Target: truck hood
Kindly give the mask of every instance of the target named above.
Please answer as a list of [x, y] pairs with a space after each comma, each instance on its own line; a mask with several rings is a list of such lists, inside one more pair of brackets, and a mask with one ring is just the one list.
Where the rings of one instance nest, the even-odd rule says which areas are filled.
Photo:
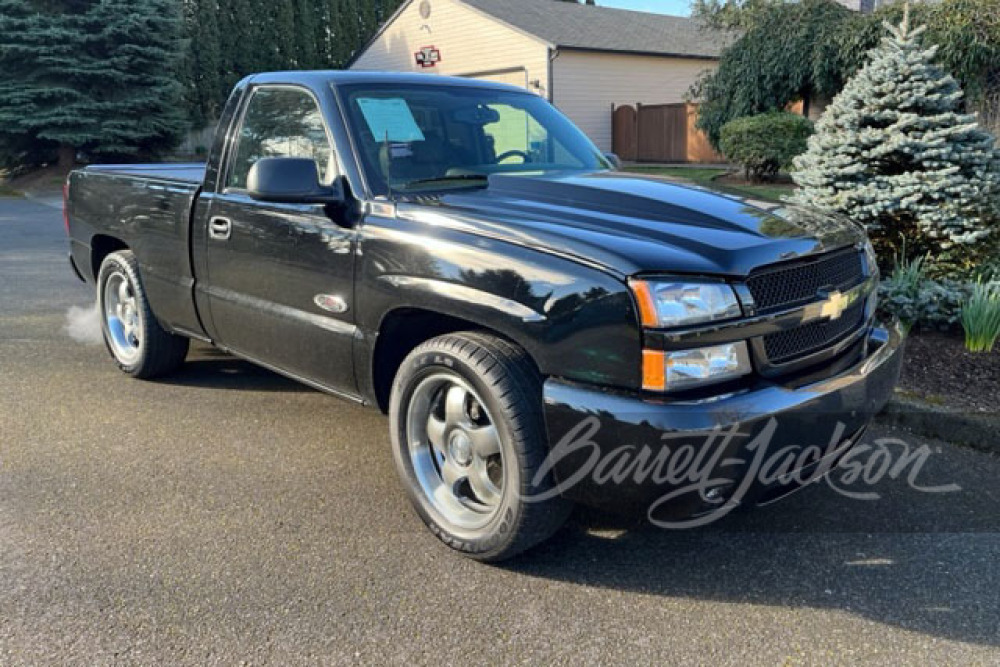
[[623, 276], [660, 272], [744, 276], [756, 267], [858, 243], [865, 238], [862, 228], [847, 219], [789, 205], [737, 197], [654, 178], [611, 172], [538, 176], [491, 175], [488, 187], [439, 196], [417, 197], [400, 202], [396, 212], [402, 217], [438, 225], [454, 226], [478, 234], [516, 243], [602, 267]]

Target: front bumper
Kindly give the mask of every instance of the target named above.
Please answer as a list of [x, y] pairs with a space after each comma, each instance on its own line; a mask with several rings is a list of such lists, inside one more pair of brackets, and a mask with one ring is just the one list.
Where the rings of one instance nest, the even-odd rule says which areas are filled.
[[903, 336], [897, 325], [870, 330], [863, 358], [845, 371], [819, 381], [793, 386], [763, 379], [752, 388], [725, 395], [690, 402], [603, 391], [554, 379], [545, 381], [544, 405], [550, 448], [546, 469], [553, 470], [561, 494], [578, 502], [611, 510], [644, 511], [664, 522], [707, 514], [726, 506], [766, 502], [792, 491], [828, 470], [848, 452], [870, 421], [890, 399], [902, 364]]

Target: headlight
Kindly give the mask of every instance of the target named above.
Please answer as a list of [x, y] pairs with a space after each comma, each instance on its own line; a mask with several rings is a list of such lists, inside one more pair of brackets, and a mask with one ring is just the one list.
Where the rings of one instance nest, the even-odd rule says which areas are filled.
[[750, 373], [751, 369], [747, 345], [744, 341], [715, 346], [668, 352], [649, 350], [643, 351], [643, 388], [649, 391], [670, 391], [707, 385], [734, 379]]
[[[726, 283], [671, 280], [652, 281], [632, 280], [630, 284], [639, 308], [642, 325], [647, 328], [674, 328], [737, 318], [742, 315], [742, 310], [733, 288]], [[643, 388], [648, 391], [671, 391], [722, 382], [740, 377], [752, 371], [746, 342], [741, 341], [728, 344], [674, 351], [643, 350]]]
[[738, 317], [743, 313], [732, 287], [724, 283], [705, 282], [654, 281], [635, 280], [630, 283], [637, 300], [643, 325], [647, 327], [660, 328], [686, 326]]

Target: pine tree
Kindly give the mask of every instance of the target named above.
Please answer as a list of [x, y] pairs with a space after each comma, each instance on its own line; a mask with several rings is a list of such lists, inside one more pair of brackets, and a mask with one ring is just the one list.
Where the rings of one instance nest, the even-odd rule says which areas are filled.
[[220, 38], [220, 51], [222, 55], [222, 65], [221, 84], [229, 90], [239, 79], [253, 72], [261, 71], [258, 60], [260, 44], [258, 35], [254, 29], [253, 15], [258, 11], [257, 3], [252, 0], [218, 0], [218, 19]]
[[112, 157], [158, 153], [174, 145], [185, 125], [180, 106], [183, 90], [177, 80], [182, 53], [180, 5], [174, 0], [100, 0], [83, 17], [96, 65], [89, 78], [89, 94], [95, 103], [91, 118], [99, 127], [97, 140], [87, 147], [91, 152]]
[[220, 48], [219, 11], [217, 0], [185, 0], [184, 5], [185, 33], [187, 37], [183, 73], [185, 104], [188, 110], [188, 118], [194, 126], [199, 126], [219, 116], [221, 105], [228, 92], [222, 85], [223, 59]]
[[338, 0], [336, 4], [336, 12], [333, 17], [335, 35], [334, 40], [338, 64], [347, 61], [354, 52], [360, 39], [360, 21], [359, 0]]
[[329, 0], [331, 14], [332, 46], [332, 66], [338, 67], [350, 58], [359, 39], [359, 18], [358, 0]]
[[868, 61], [836, 97], [818, 122], [807, 152], [795, 160], [794, 180], [801, 187], [794, 200], [825, 210], [843, 213], [868, 227], [883, 260], [889, 260], [905, 242], [907, 250], [924, 253], [974, 245], [990, 234], [1000, 195], [1000, 164], [993, 137], [979, 127], [973, 115], [961, 113], [962, 93], [955, 79], [933, 63], [937, 48], [921, 46], [922, 28], [911, 29], [908, 9], [899, 27], [886, 25], [890, 33], [871, 53]]
[[357, 39], [352, 50], [352, 54], [364, 46], [369, 36], [375, 33], [379, 27], [378, 16], [378, 0], [359, 0], [359, 26]]
[[313, 39], [315, 46], [315, 59], [312, 64], [313, 68], [321, 69], [329, 67], [332, 61], [331, 54], [332, 42], [330, 5], [329, 0], [311, 3], [314, 7]]
[[60, 6], [48, 12], [39, 11], [30, 0], [0, 0], [0, 166], [11, 169], [33, 166], [58, 158], [61, 166], [71, 166], [78, 147], [94, 142], [99, 138], [99, 129], [92, 120], [94, 101], [86, 87], [79, 84], [89, 80], [95, 64], [87, 52], [87, 36], [80, 30], [80, 15], [67, 6]]
[[70, 167], [77, 152], [83, 150], [91, 154], [117, 157], [156, 152], [172, 145], [184, 125], [180, 109], [181, 89], [176, 80], [181, 50], [179, 5], [172, 0], [99, 0], [88, 2], [45, 3], [43, 8], [27, 0], [0, 0], [0, 153], [0, 163], [9, 168], [29, 166], [57, 158], [61, 166]]
[[261, 27], [262, 33], [261, 40], [258, 44], [266, 47], [265, 53], [270, 57], [261, 69], [274, 71], [296, 68], [297, 42], [294, 8], [290, 2], [286, 1], [274, 2], [266, 0], [263, 4], [264, 11], [262, 16], [266, 17], [266, 21]]
[[[276, 3], [271, 0], [182, 0], [184, 11], [184, 36], [187, 44], [182, 76], [185, 93], [185, 111], [192, 123], [198, 125], [217, 116], [227, 93], [238, 80], [251, 73], [280, 69], [340, 68], [400, 5], [403, 0], [292, 0]], [[88, 0], [60, 0], [64, 2], [79, 2]]]
[[320, 43], [317, 39], [318, 34], [316, 26], [319, 10], [323, 5], [312, 0], [296, 0], [294, 7], [294, 19], [295, 37], [293, 45], [295, 49], [294, 56], [295, 67], [303, 69], [313, 69], [317, 67], [318, 59], [318, 51]]

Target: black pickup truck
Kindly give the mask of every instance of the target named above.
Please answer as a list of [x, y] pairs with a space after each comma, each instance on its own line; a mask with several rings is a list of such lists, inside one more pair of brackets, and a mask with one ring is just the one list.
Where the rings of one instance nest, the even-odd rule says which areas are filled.
[[[901, 336], [895, 326], [877, 324], [874, 313], [878, 271], [864, 231], [849, 221], [781, 204], [747, 200], [624, 173], [553, 106], [538, 96], [509, 86], [463, 79], [377, 73], [295, 72], [254, 75], [239, 83], [225, 107], [207, 164], [93, 166], [71, 173], [66, 187], [66, 218], [75, 273], [95, 285], [107, 347], [120, 369], [138, 379], [166, 375], [183, 363], [190, 339], [198, 339], [332, 394], [388, 412], [397, 469], [419, 515], [445, 543], [480, 560], [505, 559], [551, 536], [576, 502], [626, 509], [641, 506], [668, 525], [776, 498], [806, 483], [844, 457], [890, 395], [901, 365]], [[766, 474], [760, 464], [763, 451], [789, 453], [780, 474]]]

